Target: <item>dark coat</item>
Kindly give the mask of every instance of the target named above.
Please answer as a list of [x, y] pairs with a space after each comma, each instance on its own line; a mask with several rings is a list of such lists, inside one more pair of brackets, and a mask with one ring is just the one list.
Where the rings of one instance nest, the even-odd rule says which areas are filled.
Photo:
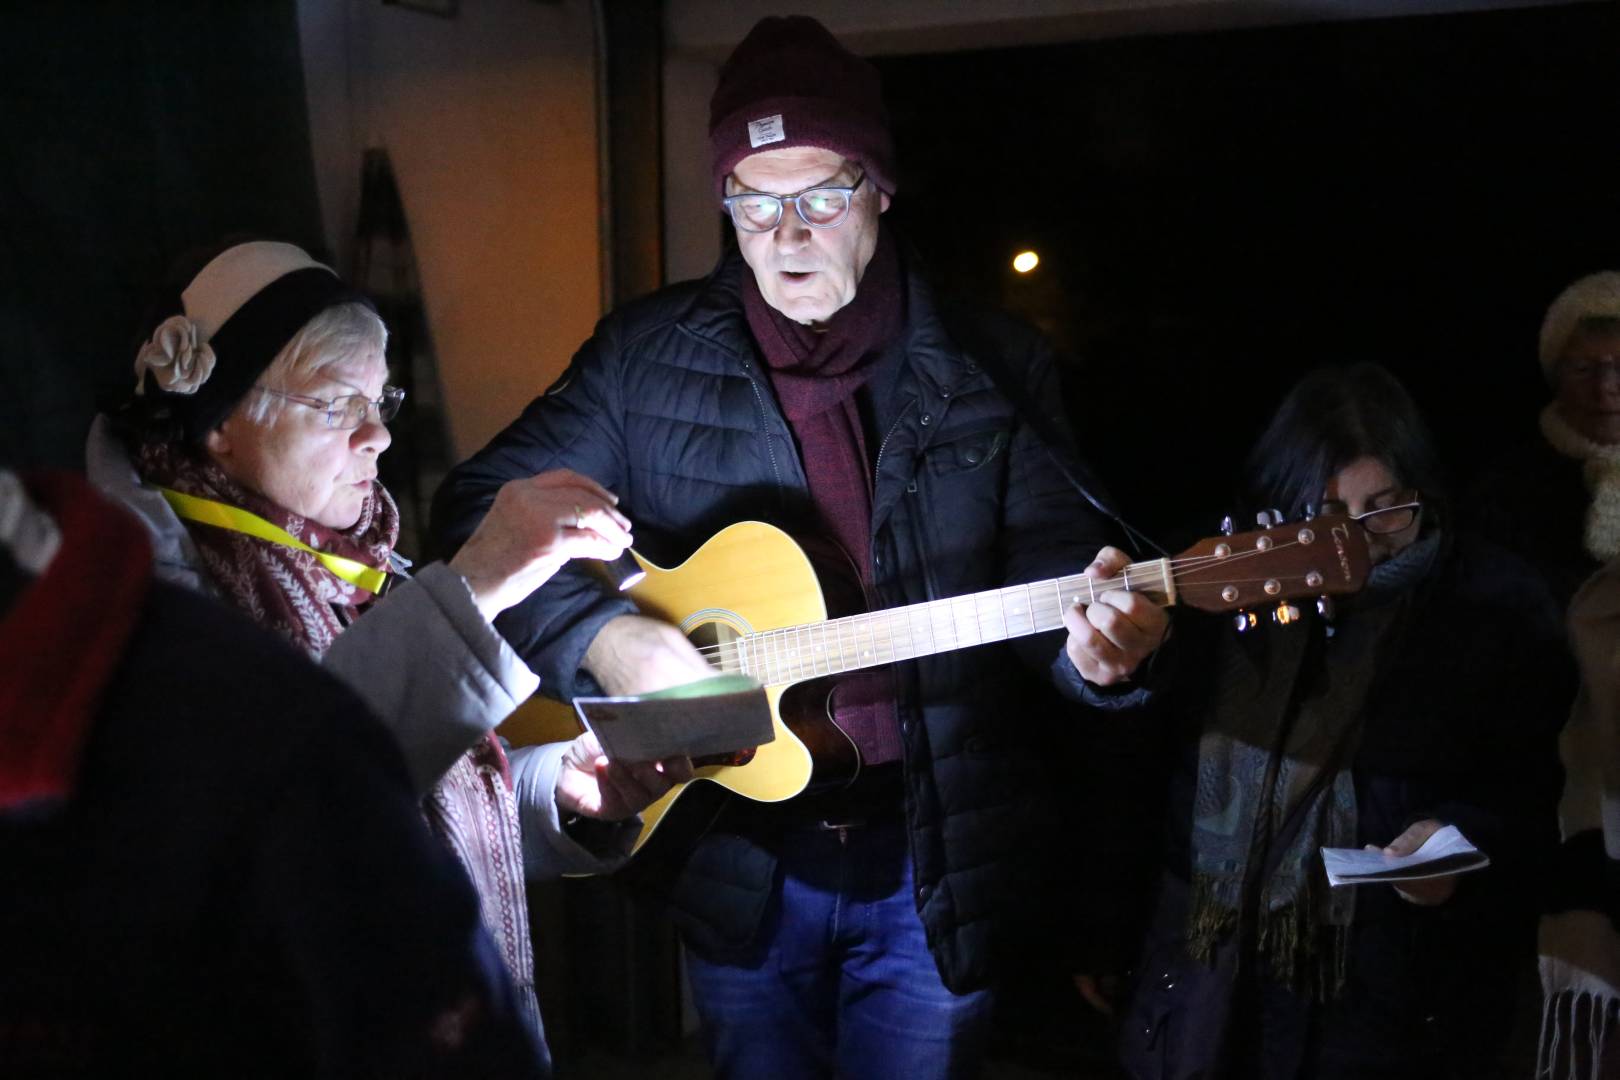
[[[477, 455], [450, 474], [435, 503], [435, 530], [453, 545], [467, 538], [504, 481], [563, 466], [589, 475], [617, 493], [635, 526], [638, 550], [662, 565], [676, 565], [718, 529], [740, 520], [763, 520], [797, 533], [814, 518], [804, 468], [749, 331], [738, 286], [746, 265], [733, 254], [707, 280], [674, 286], [607, 316], [558, 382]], [[929, 288], [912, 275], [907, 290], [907, 321], [886, 379], [873, 379], [875, 466], [870, 554], [880, 607], [914, 603], [1079, 571], [1105, 541], [1104, 521], [1084, 504], [977, 360], [944, 325]], [[1016, 882], [1038, 879], [1045, 857], [1041, 746], [1007, 709], [1029, 672], [1010, 662], [1008, 647], [992, 645], [896, 665], [917, 905], [946, 985], [960, 992], [987, 982], [991, 954], [1021, 919]], [[565, 698], [598, 689], [579, 664], [602, 624], [635, 608], [584, 571], [567, 570], [496, 624], [541, 676], [547, 691]], [[676, 913], [691, 943], [716, 948], [742, 945], [754, 935], [775, 868], [771, 855], [746, 838], [710, 833], [673, 885]], [[1000, 366], [1049, 408], [1060, 402], [1052, 351], [1036, 333], [1009, 320], [960, 314], [975, 341], [993, 343]], [[1029, 662], [1055, 671], [1077, 695], [1080, 681], [1053, 634], [1022, 641]]]
[[[1446, 552], [1426, 583], [1417, 587], [1416, 606], [1364, 709], [1364, 730], [1351, 766], [1357, 799], [1357, 843], [1383, 846], [1416, 821], [1431, 817], [1457, 826], [1493, 859], [1490, 868], [1462, 876], [1454, 898], [1436, 909], [1410, 905], [1386, 886], [1358, 886], [1344, 995], [1324, 1007], [1259, 978], [1234, 976], [1251, 946], [1232, 938], [1220, 944], [1210, 968], [1190, 959], [1185, 948], [1189, 871], [1189, 834], [1196, 781], [1196, 741], [1214, 668], [1184, 672], [1176, 691], [1185, 728], [1183, 767], [1172, 781], [1166, 871], [1123, 1037], [1124, 1059], [1138, 1078], [1476, 1076], [1475, 1064], [1492, 1061], [1511, 1020], [1515, 990], [1534, 955], [1534, 887], [1557, 840], [1555, 809], [1561, 779], [1555, 741], [1574, 682], [1573, 667], [1563, 647], [1558, 606], [1535, 571], [1500, 548], [1465, 539]], [[1183, 624], [1185, 655], [1217, 658], [1236, 645], [1233, 633], [1222, 619], [1200, 627]], [[1311, 633], [1308, 625], [1260, 633]], [[1353, 601], [1343, 605], [1340, 620], [1355, 618]]]
[[105, 689], [70, 803], [48, 812], [0, 815], [0, 1059], [6, 1076], [549, 1076], [530, 1039], [498, 956], [480, 929], [476, 897], [459, 868], [425, 829], [399, 750], [353, 694], [280, 641], [212, 601], [174, 586], [153, 583], [125, 656]]

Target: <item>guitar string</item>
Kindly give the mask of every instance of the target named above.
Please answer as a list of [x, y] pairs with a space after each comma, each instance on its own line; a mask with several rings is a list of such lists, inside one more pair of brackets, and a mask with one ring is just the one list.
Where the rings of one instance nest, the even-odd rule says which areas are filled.
[[[908, 614], [898, 634], [894, 625], [900, 611], [916, 611], [971, 601], [978, 632], [971, 640], [957, 629], [962, 621], [954, 610], [948, 612], [951, 649], [1056, 629], [1062, 625], [1061, 615], [1047, 626], [1036, 619], [1031, 590], [1037, 584], [1057, 587], [1067, 582], [1085, 581], [1093, 595], [1098, 584], [1106, 591], [1131, 590], [1133, 573], [1151, 582], [1161, 580], [1165, 565], [1179, 569], [1225, 565], [1301, 545], [1301, 541], [1289, 540], [1266, 549], [1253, 548], [1224, 555], [1194, 556], [1127, 565], [1119, 578], [1096, 580], [1081, 574], [962, 596], [820, 622], [756, 632], [697, 650], [707, 658], [719, 658], [722, 670], [748, 670], [750, 666], [771, 671], [779, 667], [788, 668], [789, 678], [767, 680], [773, 682], [869, 667], [938, 651], [939, 621], [931, 610], [923, 623], [934, 647], [918, 652], [908, 647], [917, 640], [916, 617]], [[843, 629], [847, 625], [856, 636], [864, 625], [872, 647], [865, 649], [865, 662], [850, 666], [843, 650]], [[798, 645], [787, 642], [787, 635], [824, 637], [830, 624], [838, 637], [836, 661], [825, 655], [825, 639], [805, 657]], [[1028, 630], [1021, 620], [1017, 634], [1008, 629], [1007, 596], [1021, 590], [1025, 592]], [[982, 600], [994, 594], [1000, 601], [998, 611], [987, 613], [1001, 620], [1003, 632], [987, 637], [984, 632], [987, 614], [981, 607]], [[1256, 578], [1228, 578], [1194, 584], [1202, 588], [1255, 583], [1274, 579]], [[872, 630], [878, 620], [883, 624], [883, 642]], [[756, 653], [766, 653], [750, 665], [750, 645]]]

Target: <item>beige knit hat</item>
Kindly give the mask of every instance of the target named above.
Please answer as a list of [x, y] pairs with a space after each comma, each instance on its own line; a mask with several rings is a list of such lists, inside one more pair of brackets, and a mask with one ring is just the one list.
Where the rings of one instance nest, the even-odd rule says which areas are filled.
[[1540, 330], [1539, 347], [1540, 362], [1544, 375], [1550, 383], [1554, 380], [1554, 368], [1580, 322], [1591, 317], [1620, 319], [1620, 271], [1603, 271], [1580, 278], [1562, 291], [1549, 307]]

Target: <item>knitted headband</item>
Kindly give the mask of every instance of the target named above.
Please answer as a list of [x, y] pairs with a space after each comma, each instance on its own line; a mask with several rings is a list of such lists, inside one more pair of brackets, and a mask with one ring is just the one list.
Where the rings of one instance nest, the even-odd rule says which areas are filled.
[[136, 395], [146, 395], [148, 373], [157, 387], [154, 399], [180, 423], [186, 440], [199, 440], [223, 421], [293, 336], [318, 313], [339, 304], [357, 302], [374, 308], [369, 299], [349, 288], [329, 269], [292, 244], [255, 240], [229, 248], [205, 265], [181, 294], [183, 313], [164, 320], [140, 349], [135, 363]]

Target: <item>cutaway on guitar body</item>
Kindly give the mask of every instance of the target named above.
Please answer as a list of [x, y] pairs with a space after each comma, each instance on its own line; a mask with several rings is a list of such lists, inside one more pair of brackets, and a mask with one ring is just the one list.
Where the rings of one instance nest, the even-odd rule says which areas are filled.
[[[859, 770], [859, 755], [853, 743], [829, 718], [825, 704], [828, 687], [811, 671], [798, 680], [768, 681], [772, 672], [762, 671], [745, 642], [753, 635], [826, 620], [827, 614], [820, 583], [806, 554], [787, 533], [763, 522], [742, 522], [721, 530], [678, 567], [662, 568], [638, 558], [647, 575], [628, 592], [646, 615], [674, 623], [719, 669], [753, 676], [765, 684], [775, 739], [727, 761], [695, 762], [697, 777], [759, 802], [781, 802], [811, 788], [850, 782]], [[642, 812], [644, 825], [633, 850], [645, 844], [688, 787], [682, 783]]]

